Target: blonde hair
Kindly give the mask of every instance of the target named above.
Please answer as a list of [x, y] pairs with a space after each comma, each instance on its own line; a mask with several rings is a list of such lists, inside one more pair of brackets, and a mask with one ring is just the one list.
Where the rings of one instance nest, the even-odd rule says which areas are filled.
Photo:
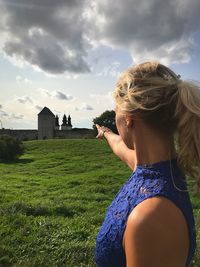
[[188, 175], [196, 181], [197, 188], [200, 192], [200, 111], [200, 88], [197, 83], [183, 81], [180, 79], [180, 75], [176, 75], [172, 70], [156, 61], [148, 61], [130, 68], [120, 77], [113, 94], [117, 106], [119, 106], [122, 111], [131, 113], [135, 115], [135, 119], [141, 119], [147, 124], [165, 134], [170, 134], [174, 135], [178, 157], [178, 162], [186, 175]]

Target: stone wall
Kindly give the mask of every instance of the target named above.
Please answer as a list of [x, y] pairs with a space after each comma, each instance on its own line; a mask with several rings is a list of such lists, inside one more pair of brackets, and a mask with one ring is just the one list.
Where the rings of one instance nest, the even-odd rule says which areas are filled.
[[[83, 138], [94, 138], [94, 133], [92, 129], [80, 128], [74, 128], [71, 130], [54, 130], [54, 133], [53, 138], [79, 139]], [[38, 130], [18, 130], [4, 129], [0, 129], [0, 135], [4, 135], [4, 134], [16, 137], [17, 138], [24, 141], [29, 140], [34, 140], [38, 139]], [[49, 139], [48, 136], [47, 139]]]
[[78, 128], [74, 128], [71, 130], [55, 130], [55, 138], [62, 138], [71, 139], [75, 138], [73, 139], [90, 138], [94, 138], [94, 131], [92, 129]]
[[4, 129], [0, 129], [0, 135], [8, 135], [13, 136], [21, 140], [33, 140], [38, 139], [38, 131], [36, 130], [18, 130]]

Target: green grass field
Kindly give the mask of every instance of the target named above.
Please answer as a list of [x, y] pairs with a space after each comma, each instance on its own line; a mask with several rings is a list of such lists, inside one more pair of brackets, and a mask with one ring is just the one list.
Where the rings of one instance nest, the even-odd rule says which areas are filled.
[[[0, 163], [1, 174], [0, 180], [0, 266], [28, 267], [63, 266], [72, 267], [95, 266], [94, 257], [95, 239], [106, 213], [107, 208], [123, 184], [131, 174], [131, 170], [113, 154], [105, 140], [85, 139], [86, 140], [59, 140], [31, 141], [25, 142], [26, 152], [21, 158], [14, 163]], [[197, 228], [198, 247], [192, 266], [200, 267], [200, 199], [194, 193], [191, 180], [189, 182], [190, 194], [193, 206]]]

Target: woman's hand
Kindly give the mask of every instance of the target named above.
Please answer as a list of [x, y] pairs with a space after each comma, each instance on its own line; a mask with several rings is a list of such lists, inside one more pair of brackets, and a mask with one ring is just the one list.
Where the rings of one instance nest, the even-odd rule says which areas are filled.
[[[104, 137], [104, 133], [107, 141], [114, 153], [115, 154], [123, 161], [134, 171], [136, 167], [136, 154], [135, 150], [129, 149], [126, 145], [122, 139], [120, 135], [114, 133], [108, 128], [104, 126], [100, 126], [97, 124], [95, 125], [98, 131], [98, 136], [97, 134], [96, 138], [101, 139], [105, 138]], [[105, 132], [109, 132], [109, 134], [106, 134], [105, 133]]]
[[103, 126], [100, 126], [97, 124], [95, 125], [98, 131], [98, 135], [95, 137], [98, 139], [103, 139], [104, 137], [104, 132], [112, 132], [112, 130], [107, 127]]

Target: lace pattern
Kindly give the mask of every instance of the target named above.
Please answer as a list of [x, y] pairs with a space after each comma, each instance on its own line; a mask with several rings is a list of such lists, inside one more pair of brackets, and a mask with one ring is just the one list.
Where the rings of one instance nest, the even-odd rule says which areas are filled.
[[[126, 262], [125, 255], [122, 244], [123, 237], [128, 217], [131, 212], [139, 203], [148, 198], [158, 195], [164, 196], [173, 201], [183, 212], [187, 220], [190, 231], [190, 248], [187, 265], [190, 262], [195, 250], [196, 244], [196, 235], [191, 203], [187, 192], [181, 192], [176, 190], [173, 185], [170, 177], [170, 173], [166, 168], [166, 162], [161, 162], [160, 166], [158, 163], [150, 168], [147, 168], [139, 166], [136, 169], [121, 188], [108, 208], [106, 214], [105, 219], [100, 229], [96, 239], [96, 245], [95, 256], [97, 267], [109, 267], [113, 266], [118, 267], [126, 267]], [[187, 189], [187, 184], [183, 175], [177, 166], [174, 164], [173, 174], [176, 184], [179, 188]]]

